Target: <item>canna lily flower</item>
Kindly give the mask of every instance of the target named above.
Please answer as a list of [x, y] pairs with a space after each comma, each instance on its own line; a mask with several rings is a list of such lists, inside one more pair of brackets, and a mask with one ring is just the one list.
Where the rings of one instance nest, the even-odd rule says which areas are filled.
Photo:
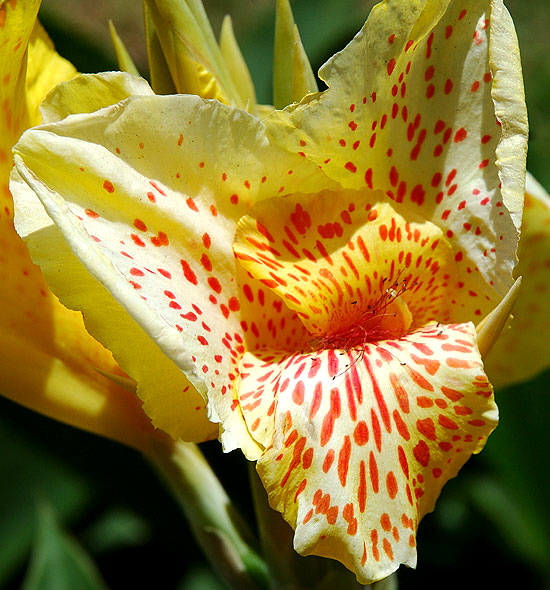
[[153, 433], [153, 429], [136, 396], [102, 375], [99, 371], [125, 383], [124, 375], [109, 352], [86, 332], [80, 313], [65, 309], [49, 289], [40, 271], [32, 262], [25, 246], [13, 228], [13, 208], [8, 182], [12, 165], [11, 148], [25, 129], [41, 122], [38, 106], [52, 87], [76, 74], [74, 67], [58, 55], [36, 17], [40, 2], [36, 1], [0, 2], [0, 104], [0, 179], [3, 202], [0, 218], [0, 242], [2, 246], [0, 277], [3, 287], [1, 296], [0, 315], [2, 370], [0, 374], [0, 390], [2, 394], [17, 402], [62, 421], [140, 448]]
[[[294, 528], [296, 551], [339, 559], [364, 584], [386, 577], [401, 564], [416, 564], [416, 531], [421, 518], [432, 509], [442, 487], [484, 443], [498, 420], [491, 385], [484, 371], [476, 325], [496, 307], [511, 286], [523, 194], [526, 122], [517, 45], [511, 21], [501, 1], [387, 0], [376, 6], [359, 35], [319, 71], [328, 88], [262, 120], [239, 108], [190, 95], [156, 96], [144, 91], [106, 108], [55, 120], [27, 132], [15, 148], [16, 226], [61, 302], [85, 313], [90, 332], [112, 351], [130, 376], [138, 381], [145, 410], [156, 426], [177, 439], [193, 422], [197, 395], [207, 402], [209, 420], [220, 425], [220, 439], [226, 450], [239, 448], [254, 461], [272, 504]], [[80, 78], [61, 87], [57, 96], [69, 96]]]

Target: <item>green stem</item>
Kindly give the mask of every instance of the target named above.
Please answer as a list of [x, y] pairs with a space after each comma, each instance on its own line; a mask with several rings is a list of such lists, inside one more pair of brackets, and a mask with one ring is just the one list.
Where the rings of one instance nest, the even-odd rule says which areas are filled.
[[209, 561], [231, 588], [242, 590], [264, 589], [268, 587], [267, 567], [253, 546], [253, 537], [236, 511], [224, 489], [197, 446], [191, 443], [154, 441], [146, 453], [147, 457], [172, 492], [188, 519], [194, 535]]

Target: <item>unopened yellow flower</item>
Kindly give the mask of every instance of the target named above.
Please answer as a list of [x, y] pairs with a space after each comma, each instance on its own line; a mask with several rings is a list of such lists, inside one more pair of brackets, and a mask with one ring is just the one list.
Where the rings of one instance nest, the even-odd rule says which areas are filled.
[[[202, 400], [207, 400], [210, 421], [218, 423], [225, 450], [239, 448], [254, 461], [273, 505], [295, 529], [296, 550], [339, 559], [365, 584], [387, 576], [401, 564], [416, 564], [416, 531], [421, 517], [432, 509], [443, 484], [482, 446], [497, 422], [496, 408], [477, 345], [476, 324], [498, 304], [511, 285], [523, 195], [526, 123], [517, 46], [511, 21], [500, 1], [388, 0], [378, 5], [354, 40], [319, 72], [329, 88], [261, 121], [243, 110], [194, 96], [154, 96], [144, 88], [119, 104], [47, 124], [26, 133], [16, 148], [17, 226], [55, 291], [67, 305], [84, 310], [91, 332], [114, 352], [126, 372], [139, 383], [145, 409], [156, 425], [177, 438], [204, 419]], [[57, 91], [68, 96], [79, 79]], [[212, 433], [197, 428], [194, 440]], [[93, 86], [108, 78], [86, 78]]]
[[75, 75], [75, 68], [55, 52], [50, 40], [36, 19], [40, 2], [32, 0], [0, 1], [0, 185], [3, 200], [0, 213], [0, 279], [2, 286], [0, 309], [0, 356], [2, 360], [0, 375], [0, 392], [14, 401], [70, 424], [101, 434], [140, 448], [154, 430], [136, 397], [97, 372], [123, 375], [109, 352], [86, 333], [80, 313], [67, 310], [50, 291], [40, 271], [32, 262], [25, 246], [13, 227], [13, 209], [8, 183], [12, 163], [11, 148], [25, 129], [41, 122], [39, 105], [49, 90], [59, 82]]

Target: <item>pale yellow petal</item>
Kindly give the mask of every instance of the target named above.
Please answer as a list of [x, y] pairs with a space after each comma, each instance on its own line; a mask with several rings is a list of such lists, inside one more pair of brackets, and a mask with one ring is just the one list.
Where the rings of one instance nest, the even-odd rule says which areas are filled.
[[[235, 262], [231, 247], [238, 218], [257, 200], [301, 187], [315, 192], [330, 182], [317, 167], [268, 143], [262, 122], [244, 112], [192, 96], [140, 96], [96, 113], [70, 117], [60, 122], [28, 131], [16, 148], [18, 169], [37, 194], [75, 253], [152, 340], [152, 348], [157, 346], [174, 361], [201, 394], [209, 399], [211, 420], [224, 424], [223, 441], [227, 448], [239, 446], [253, 456], [257, 447], [246, 430], [234, 401], [233, 383], [245, 333], [241, 322], [239, 292], [235, 279]], [[172, 400], [183, 392], [158, 386], [162, 375], [133, 347], [127, 354], [124, 330], [109, 325], [104, 311], [64, 273], [59, 273], [55, 262], [41, 258], [40, 262], [62, 300], [83, 310], [91, 331], [112, 350], [128, 374], [141, 384], [140, 393], [154, 424], [175, 436], [184, 436], [187, 408]], [[28, 230], [21, 205], [20, 227], [36, 243], [36, 257], [48, 246], [45, 236]], [[156, 383], [142, 384], [148, 373], [159, 375]], [[16, 191], [18, 200], [26, 197]]]
[[72, 114], [90, 113], [100, 109], [117, 103], [131, 96], [145, 96], [154, 94], [148, 83], [142, 78], [124, 72], [108, 72], [100, 74], [84, 74], [62, 83], [52, 90], [41, 107], [42, 118], [44, 123], [52, 123], [60, 120]]
[[29, 117], [29, 126], [33, 126], [38, 124], [42, 121], [39, 107], [47, 94], [56, 84], [69, 79], [76, 74], [76, 70], [72, 64], [60, 56], [55, 50], [51, 41], [41, 25], [37, 22], [31, 36], [28, 48], [28, 59], [26, 80], [25, 95]]
[[505, 330], [489, 354], [485, 364], [487, 372], [496, 387], [502, 387], [530, 379], [550, 366], [550, 355], [548, 351], [548, 336], [550, 332], [550, 236], [550, 198], [547, 191], [529, 174], [527, 179], [522, 231], [519, 248], [519, 263], [516, 273], [523, 278], [517, 302], [513, 311], [513, 318], [509, 328]]

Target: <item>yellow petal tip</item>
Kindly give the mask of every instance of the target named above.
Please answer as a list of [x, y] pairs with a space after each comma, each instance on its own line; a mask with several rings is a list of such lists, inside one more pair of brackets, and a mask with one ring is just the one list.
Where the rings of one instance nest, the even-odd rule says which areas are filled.
[[481, 356], [486, 357], [500, 335], [508, 320], [519, 294], [522, 280], [520, 276], [514, 283], [508, 292], [496, 308], [492, 311], [477, 325], [478, 345]]

